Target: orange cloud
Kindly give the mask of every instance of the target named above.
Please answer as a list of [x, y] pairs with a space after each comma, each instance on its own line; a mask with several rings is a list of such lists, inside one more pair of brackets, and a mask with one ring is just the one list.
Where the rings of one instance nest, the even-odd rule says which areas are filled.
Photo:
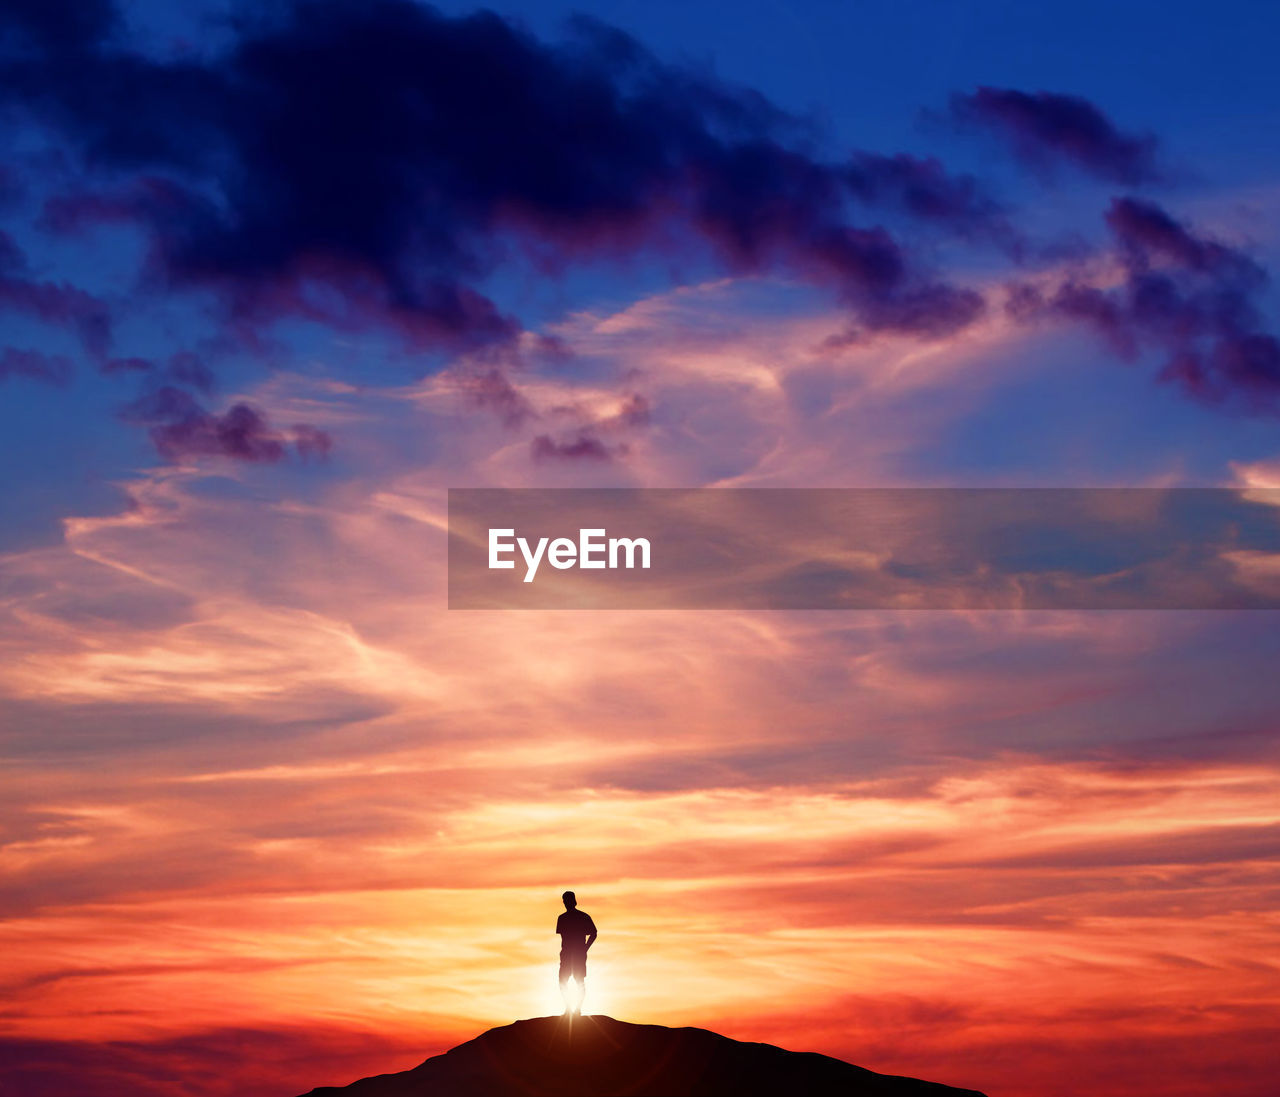
[[[600, 926], [587, 1008], [830, 1052], [869, 1065], [1029, 1097], [1070, 1076], [1102, 1093], [1134, 1093], [1134, 1048], [1156, 1056], [1160, 1093], [1203, 1097], [1230, 1052], [1243, 1078], [1263, 1078], [1261, 1030], [1276, 1023], [1275, 839], [1280, 832], [1280, 772], [1274, 752], [1275, 640], [1265, 615], [1018, 613], [449, 613], [444, 603], [444, 488], [453, 483], [528, 483], [534, 419], [515, 427], [468, 403], [455, 377], [366, 395], [281, 376], [254, 399], [329, 429], [340, 419], [349, 468], [320, 488], [285, 490], [275, 469], [195, 463], [138, 476], [124, 514], [68, 521], [64, 545], [0, 559], [0, 716], [9, 792], [0, 808], [6, 874], [0, 892], [1, 1036], [38, 1071], [70, 1033], [102, 1071], [144, 1072], [148, 1061], [198, 1073], [234, 1029], [292, 1051], [229, 1082], [242, 1095], [268, 1076], [312, 1085], [405, 1066], [487, 1025], [556, 1008], [553, 925], [559, 891], [571, 885]], [[715, 287], [610, 318], [575, 318], [560, 337], [604, 363], [580, 385], [538, 374], [520, 388], [536, 416], [572, 424], [609, 422], [627, 391], [647, 392], [656, 420], [625, 471], [559, 469], [563, 481], [774, 483], [803, 477], [829, 452], [829, 480], [891, 478], [915, 428], [946, 419], [945, 400], [916, 403], [921, 377], [946, 392], [983, 346], [939, 348], [930, 360], [894, 360], [891, 346], [836, 365], [811, 350], [826, 329], [817, 319], [777, 325], [773, 344], [753, 343], [766, 324], [694, 338], [687, 329]], [[317, 1047], [332, 1075], [289, 1073]], [[641, 384], [646, 346], [664, 363]]]

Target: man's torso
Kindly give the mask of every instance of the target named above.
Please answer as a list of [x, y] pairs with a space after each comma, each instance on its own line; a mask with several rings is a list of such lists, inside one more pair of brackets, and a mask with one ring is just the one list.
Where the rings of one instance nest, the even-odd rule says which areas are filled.
[[556, 931], [561, 937], [563, 952], [583, 952], [586, 948], [586, 938], [597, 931], [591, 918], [583, 911], [575, 909], [561, 914], [557, 920]]

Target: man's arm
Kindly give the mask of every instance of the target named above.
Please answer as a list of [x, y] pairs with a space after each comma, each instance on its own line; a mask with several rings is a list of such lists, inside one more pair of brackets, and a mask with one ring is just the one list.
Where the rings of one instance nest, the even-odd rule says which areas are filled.
[[588, 951], [597, 938], [598, 934], [594, 922], [588, 918], [590, 928], [587, 939], [585, 943], [584, 952]]

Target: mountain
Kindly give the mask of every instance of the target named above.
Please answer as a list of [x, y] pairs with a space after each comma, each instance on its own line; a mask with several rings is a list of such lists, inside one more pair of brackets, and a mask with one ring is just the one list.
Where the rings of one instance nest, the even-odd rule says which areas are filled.
[[405, 1072], [370, 1077], [344, 1087], [319, 1087], [303, 1097], [613, 1097], [751, 1097], [755, 1095], [821, 1097], [984, 1097], [978, 1092], [915, 1079], [879, 1074], [824, 1055], [792, 1052], [768, 1044], [739, 1042], [703, 1029], [630, 1024], [599, 1015], [569, 1019], [550, 1017], [526, 1020], [490, 1030]]

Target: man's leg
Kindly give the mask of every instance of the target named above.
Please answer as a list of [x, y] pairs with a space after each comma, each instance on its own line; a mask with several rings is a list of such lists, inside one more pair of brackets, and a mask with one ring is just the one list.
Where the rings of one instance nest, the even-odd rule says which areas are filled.
[[585, 991], [585, 986], [581, 976], [576, 976], [572, 978], [565, 976], [560, 983], [562, 998], [565, 1005], [564, 1015], [569, 1016], [575, 1013], [581, 1013], [581, 1006]]
[[575, 957], [573, 969], [573, 973], [576, 978], [578, 987], [576, 1011], [580, 1016], [583, 1011], [583, 1005], [585, 998], [586, 956], [585, 952]]
[[559, 974], [559, 983], [562, 1000], [564, 1004], [564, 1016], [570, 1016], [572, 1012], [568, 985], [573, 974], [572, 967], [562, 952], [560, 963]]

